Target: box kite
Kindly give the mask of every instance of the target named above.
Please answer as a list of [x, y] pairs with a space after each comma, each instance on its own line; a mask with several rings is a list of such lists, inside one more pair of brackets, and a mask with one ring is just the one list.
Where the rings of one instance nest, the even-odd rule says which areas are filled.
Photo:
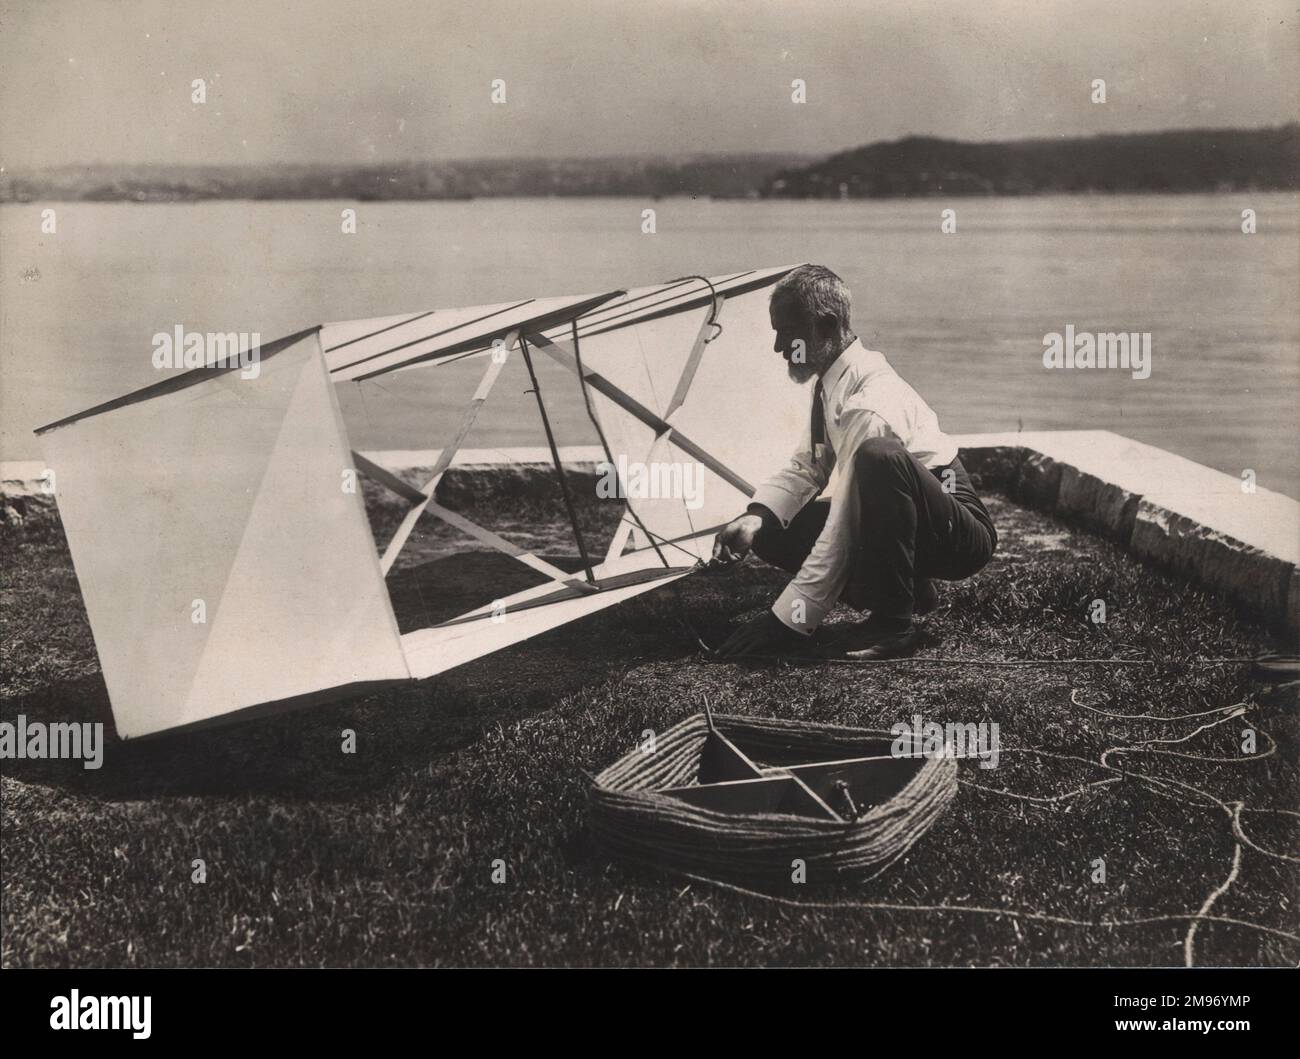
[[[321, 325], [262, 346], [257, 377], [243, 378], [238, 365], [199, 367], [38, 429], [120, 736], [130, 738], [358, 693], [395, 682], [427, 678], [685, 576], [710, 555], [713, 535], [745, 503], [754, 483], [787, 457], [806, 425], [780, 357], [773, 356], [766, 293], [792, 266], [581, 296], [533, 299]], [[436, 489], [509, 359], [521, 358], [536, 386], [535, 365], [544, 358], [562, 365], [598, 423], [611, 459], [647, 464], [690, 460], [703, 469], [702, 503], [670, 498], [635, 499], [604, 556], [591, 554], [573, 517], [583, 569], [569, 573], [438, 503]], [[484, 371], [458, 422], [446, 422], [429, 442], [443, 446], [428, 481], [415, 486], [352, 449], [334, 387], [401, 371], [430, 371], [467, 359], [479, 359]], [[400, 633], [385, 580], [395, 560], [422, 515], [435, 517], [543, 574], [547, 582], [503, 599], [507, 621], [492, 621], [493, 601], [427, 627]], [[372, 534], [360, 492], [339, 486], [347, 472], [369, 476], [408, 505], [397, 532], [381, 552]], [[562, 470], [540, 388], [538, 406], [561, 484]], [[193, 601], [204, 600], [204, 622], [191, 621]]]

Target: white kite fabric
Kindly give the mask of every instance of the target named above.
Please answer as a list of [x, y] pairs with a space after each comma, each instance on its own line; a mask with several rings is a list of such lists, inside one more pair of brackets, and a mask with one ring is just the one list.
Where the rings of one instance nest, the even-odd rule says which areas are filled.
[[[242, 716], [249, 710], [291, 706], [442, 672], [687, 575], [709, 555], [717, 528], [743, 509], [754, 486], [785, 460], [807, 428], [807, 397], [797, 392], [773, 346], [767, 308], [769, 289], [791, 266], [571, 297], [531, 299], [322, 325], [262, 347], [256, 374], [225, 365], [198, 368], [39, 429], [120, 736], [128, 738]], [[582, 573], [566, 573], [438, 504], [435, 490], [510, 358], [556, 363], [594, 413], [615, 467], [665, 482], [693, 482], [689, 495], [632, 496], [615, 542]], [[434, 424], [442, 454], [427, 481], [413, 484], [351, 450], [334, 385], [406, 370], [429, 370], [468, 359], [477, 359], [484, 371], [461, 416]], [[401, 635], [384, 578], [418, 519], [436, 517], [546, 575], [545, 584]], [[410, 505], [394, 539], [380, 553], [371, 534], [360, 489], [346, 486], [358, 474], [372, 477]]]

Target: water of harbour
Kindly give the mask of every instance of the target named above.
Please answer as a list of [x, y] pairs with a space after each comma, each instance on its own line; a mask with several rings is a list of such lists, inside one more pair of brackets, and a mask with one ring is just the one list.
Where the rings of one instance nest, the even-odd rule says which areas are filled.
[[[1296, 439], [1300, 425], [1300, 218], [1295, 195], [1234, 193], [1190, 196], [1108, 196], [845, 202], [789, 202], [599, 199], [536, 199], [393, 203], [231, 202], [170, 205], [39, 203], [0, 206], [0, 459], [38, 458], [33, 427], [159, 380], [151, 361], [153, 334], [172, 330], [259, 332], [265, 341], [319, 322], [640, 285], [692, 273], [715, 274], [802, 261], [824, 262], [845, 277], [854, 292], [856, 330], [929, 400], [949, 433], [1033, 429], [1110, 429], [1235, 474], [1252, 468], [1263, 486], [1300, 497]], [[342, 386], [340, 393], [355, 448], [438, 448], [446, 438], [481, 367], [463, 365]], [[1120, 370], [1046, 370], [1043, 365], [1044, 334], [1073, 331], [1151, 333], [1151, 377]], [[475, 447], [542, 444], [544, 439], [524, 379], [506, 374], [470, 442]], [[561, 444], [593, 441], [572, 378], [547, 374], [543, 380]], [[340, 210], [358, 209], [357, 234], [341, 232]], [[57, 233], [41, 234], [41, 209], [56, 210]], [[941, 209], [956, 210], [956, 233], [941, 232]], [[656, 234], [642, 234], [642, 209], [656, 210]], [[1241, 232], [1244, 209], [1255, 210], [1256, 234]]]

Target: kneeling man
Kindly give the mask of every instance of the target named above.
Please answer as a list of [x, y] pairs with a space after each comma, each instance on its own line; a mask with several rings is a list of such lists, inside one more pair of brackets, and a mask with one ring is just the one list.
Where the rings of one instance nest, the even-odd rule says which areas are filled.
[[[800, 384], [815, 377], [808, 444], [795, 451], [790, 464], [758, 488], [748, 509], [719, 532], [713, 558], [730, 563], [750, 552], [796, 575], [771, 609], [734, 632], [719, 651], [723, 656], [780, 653], [807, 648], [817, 627], [839, 600], [871, 616], [832, 637], [833, 652], [861, 658], [891, 658], [911, 651], [920, 635], [913, 618], [933, 608], [938, 600], [931, 579], [962, 580], [982, 569], [994, 553], [998, 536], [960, 461], [955, 443], [940, 430], [936, 413], [894, 371], [881, 353], [866, 349], [851, 329], [849, 290], [837, 275], [825, 267], [810, 265], [794, 269], [775, 286], [769, 303], [776, 350], [787, 360], [789, 377]], [[832, 499], [817, 499], [830, 484]]]

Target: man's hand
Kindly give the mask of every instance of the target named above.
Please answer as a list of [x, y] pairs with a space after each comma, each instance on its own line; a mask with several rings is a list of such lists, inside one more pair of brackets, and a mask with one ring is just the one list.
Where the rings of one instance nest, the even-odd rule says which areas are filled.
[[734, 519], [719, 532], [715, 540], [712, 557], [715, 562], [730, 563], [741, 561], [751, 550], [755, 539], [765, 522], [760, 515], [753, 513], [746, 513]]
[[718, 650], [718, 656], [733, 657], [743, 655], [771, 655], [801, 651], [807, 647], [811, 638], [794, 631], [781, 622], [769, 609], [735, 630]]

